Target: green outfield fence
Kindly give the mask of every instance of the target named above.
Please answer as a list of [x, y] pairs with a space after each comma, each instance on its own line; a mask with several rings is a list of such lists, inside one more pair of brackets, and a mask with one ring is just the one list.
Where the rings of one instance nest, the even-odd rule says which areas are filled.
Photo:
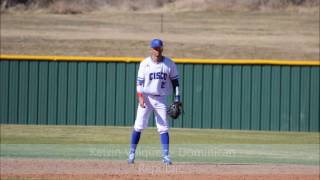
[[[250, 60], [174, 59], [177, 63], [181, 79], [182, 100], [184, 104], [184, 114], [178, 120], [170, 121], [171, 127], [196, 128], [235, 129], [256, 130], [287, 131], [307, 131], [320, 132], [319, 116], [320, 85], [320, 61]], [[129, 126], [133, 125], [137, 105], [135, 79], [141, 58], [117, 57], [73, 57], [1, 55], [0, 68], [0, 124], [46, 124], [69, 125], [102, 125]], [[149, 125], [154, 126], [154, 122], [150, 121]]]

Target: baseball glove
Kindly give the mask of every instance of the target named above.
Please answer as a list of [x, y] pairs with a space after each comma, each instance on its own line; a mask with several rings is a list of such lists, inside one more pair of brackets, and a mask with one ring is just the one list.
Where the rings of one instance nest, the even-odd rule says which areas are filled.
[[176, 119], [181, 115], [182, 109], [182, 103], [180, 102], [173, 102], [169, 107], [167, 111], [167, 113], [172, 119]]

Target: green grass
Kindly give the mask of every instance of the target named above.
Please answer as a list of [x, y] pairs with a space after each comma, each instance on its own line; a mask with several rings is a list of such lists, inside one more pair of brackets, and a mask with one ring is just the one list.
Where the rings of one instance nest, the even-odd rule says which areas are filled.
[[[5, 125], [1, 124], [1, 143], [4, 144], [129, 144], [132, 127], [112, 127], [90, 126], [54, 126], [32, 125]], [[170, 130], [171, 142], [173, 144], [320, 144], [320, 133], [298, 132], [280, 132], [258, 131], [223, 130], [209, 129], [177, 129], [173, 128]], [[141, 143], [146, 144], [150, 144], [159, 143], [159, 134], [155, 128], [148, 128], [142, 133]]]
[[[1, 143], [4, 144], [128, 144], [130, 141], [130, 137], [132, 129], [131, 127], [112, 127], [90, 126], [69, 126], [17, 125], [1, 125]], [[171, 142], [173, 144], [320, 144], [320, 133], [296, 132], [278, 132], [256, 131], [225, 130], [205, 129], [177, 129], [173, 128], [170, 130]], [[155, 128], [148, 128], [142, 133], [141, 144], [150, 144], [159, 143], [159, 135]]]
[[[174, 161], [179, 162], [231, 163], [284, 163], [314, 165], [319, 165], [320, 152], [319, 133], [291, 132], [274, 132], [252, 131], [226, 130], [198, 129], [171, 129], [170, 133], [171, 139], [170, 151]], [[86, 126], [59, 126], [19, 125], [1, 125], [1, 131], [0, 158], [42, 158], [65, 159], [88, 159], [111, 160], [126, 160], [129, 148], [131, 127], [108, 127]], [[159, 142], [159, 136], [155, 128], [149, 128], [144, 131], [139, 145], [137, 151], [137, 159], [142, 160], [158, 160], [161, 155], [161, 146]]]

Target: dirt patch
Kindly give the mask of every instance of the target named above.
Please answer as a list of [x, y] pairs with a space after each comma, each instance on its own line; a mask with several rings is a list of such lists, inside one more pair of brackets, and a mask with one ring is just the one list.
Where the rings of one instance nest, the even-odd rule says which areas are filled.
[[21, 159], [1, 158], [1, 179], [17, 178], [18, 179], [72, 179], [150, 179], [154, 180], [171, 179], [180, 179], [187, 180], [195, 179], [199, 180], [206, 179], [231, 179], [291, 179], [318, 180], [320, 173], [319, 166], [294, 165], [258, 164], [214, 164], [192, 163], [176, 163], [170, 166], [164, 166], [161, 162], [139, 161], [133, 165], [129, 165], [124, 161], [81, 160], [64, 160], [42, 159]]

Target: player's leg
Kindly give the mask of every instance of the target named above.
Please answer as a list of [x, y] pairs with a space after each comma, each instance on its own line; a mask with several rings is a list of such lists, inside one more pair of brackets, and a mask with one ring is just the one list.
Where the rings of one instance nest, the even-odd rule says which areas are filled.
[[161, 97], [156, 101], [158, 101], [155, 106], [155, 118], [158, 131], [160, 135], [160, 141], [162, 146], [163, 162], [166, 164], [172, 164], [169, 154], [169, 143], [170, 145], [169, 138], [169, 134], [168, 130], [169, 128], [167, 118], [167, 112], [166, 101], [166, 97]]
[[146, 107], [147, 108], [143, 108], [139, 106], [138, 105], [137, 114], [137, 115], [134, 126], [132, 133], [131, 139], [131, 143], [130, 152], [135, 152], [137, 144], [139, 143], [140, 136], [142, 131], [148, 126], [148, 121], [151, 111], [151, 109]]
[[138, 105], [137, 112], [137, 114], [133, 130], [131, 136], [131, 140], [129, 157], [128, 162], [130, 164], [134, 163], [135, 156], [135, 152], [140, 139], [141, 133], [148, 125], [148, 121], [150, 114], [152, 111], [152, 106], [151, 108], [150, 103], [147, 99], [145, 103], [146, 104], [145, 108], [143, 108]]

